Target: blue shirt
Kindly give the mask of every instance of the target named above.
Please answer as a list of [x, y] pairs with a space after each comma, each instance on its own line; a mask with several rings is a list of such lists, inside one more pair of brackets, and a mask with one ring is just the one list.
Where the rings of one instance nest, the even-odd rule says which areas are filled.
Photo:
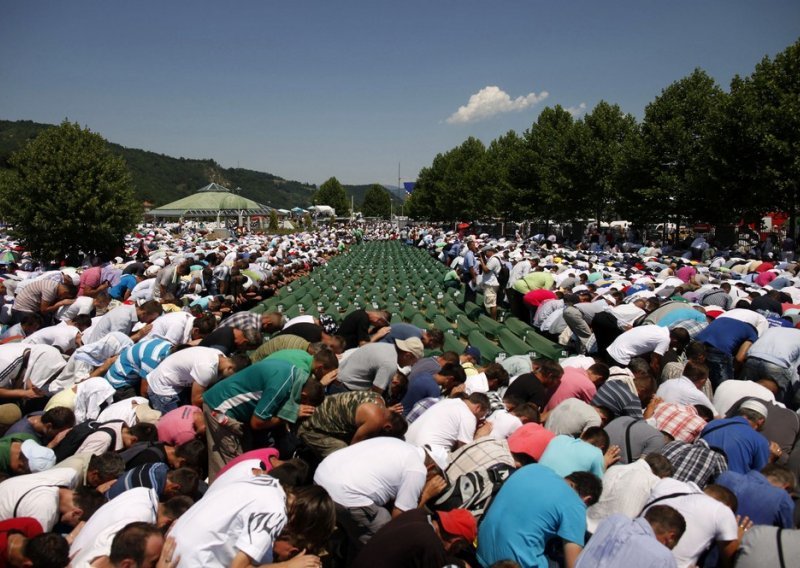
[[752, 470], [760, 470], [768, 463], [770, 454], [768, 441], [763, 435], [756, 431], [744, 417], [737, 416], [732, 418], [714, 420], [707, 424], [700, 436], [710, 447], [722, 450], [728, 459], [728, 470], [744, 474]]
[[513, 560], [527, 568], [548, 568], [548, 560], [545, 554], [545, 547], [548, 541], [555, 537], [583, 546], [586, 529], [586, 507], [576, 492], [566, 481], [550, 469], [537, 463], [524, 467], [513, 473], [500, 490], [484, 516], [479, 528], [477, 557], [482, 566], [489, 566], [501, 560]]
[[390, 325], [390, 331], [381, 341], [388, 343], [392, 343], [396, 340], [406, 340], [412, 337], [422, 339], [423, 333], [422, 329], [412, 324], [406, 323], [399, 323]]
[[668, 327], [675, 323], [688, 320], [706, 323], [706, 315], [693, 308], [683, 308], [674, 310], [668, 313], [657, 322], [657, 325], [663, 327]]
[[126, 274], [121, 277], [118, 284], [117, 284], [109, 289], [109, 295], [113, 298], [120, 300], [123, 299], [126, 290], [132, 290], [138, 284], [135, 275], [131, 274]]
[[431, 373], [425, 373], [417, 376], [409, 382], [407, 391], [401, 402], [403, 406], [403, 410], [404, 414], [408, 414], [417, 402], [428, 397], [439, 397], [441, 394], [441, 389]]
[[600, 523], [596, 531], [578, 558], [575, 568], [615, 568], [633, 566], [640, 568], [674, 568], [677, 564], [672, 552], [658, 541], [651, 526], [647, 520], [641, 517], [631, 519], [621, 514], [613, 514]]
[[169, 355], [173, 346], [170, 342], [159, 338], [143, 340], [122, 350], [114, 363], [105, 375], [106, 380], [116, 389], [120, 389], [130, 386], [135, 386], [153, 370]]
[[738, 502], [737, 514], [743, 516], [749, 516], [753, 523], [759, 525], [771, 525], [786, 528], [794, 528], [793, 518], [795, 506], [793, 501], [786, 490], [773, 485], [758, 471], [753, 470], [745, 474], [728, 471], [721, 473], [716, 480], [716, 483], [729, 489], [736, 495]]
[[748, 341], [754, 342], [758, 339], [758, 335], [754, 327], [748, 323], [729, 317], [720, 317], [711, 322], [706, 328], [697, 335], [696, 340], [712, 346], [720, 351], [734, 356], [743, 342]]
[[538, 463], [548, 467], [563, 477], [577, 471], [588, 471], [602, 478], [604, 471], [604, 459], [602, 451], [595, 446], [584, 441], [565, 435], [559, 435], [551, 440]]

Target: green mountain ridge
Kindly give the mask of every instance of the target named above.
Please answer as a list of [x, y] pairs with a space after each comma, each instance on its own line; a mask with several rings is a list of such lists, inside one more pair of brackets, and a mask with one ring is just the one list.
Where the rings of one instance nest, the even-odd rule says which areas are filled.
[[[241, 188], [240, 195], [272, 207], [287, 209], [310, 206], [316, 186], [282, 178], [269, 173], [240, 168], [225, 168], [212, 159], [177, 158], [145, 150], [128, 148], [109, 141], [110, 150], [125, 159], [131, 173], [136, 194], [141, 201], [150, 201], [157, 207], [195, 193], [200, 188], [214, 181], [230, 189]], [[55, 126], [26, 120], [14, 121], [0, 120], [0, 170], [9, 168], [8, 160], [13, 153], [43, 130]], [[369, 185], [344, 185], [348, 199], [352, 196], [356, 209], [360, 207]], [[390, 192], [394, 201], [399, 204], [402, 200], [396, 193]]]

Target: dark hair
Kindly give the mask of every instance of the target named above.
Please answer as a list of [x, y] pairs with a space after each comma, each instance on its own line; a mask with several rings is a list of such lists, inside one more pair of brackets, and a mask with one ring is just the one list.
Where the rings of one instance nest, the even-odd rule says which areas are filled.
[[269, 475], [279, 481], [284, 488], [291, 487], [298, 487], [307, 483], [309, 475], [309, 467], [307, 463], [301, 459], [297, 458], [293, 458], [282, 463], [270, 471]]
[[516, 404], [511, 413], [521, 419], [527, 419], [527, 422], [540, 423], [540, 414], [538, 408], [534, 403], [525, 402], [517, 405]]
[[59, 534], [52, 532], [47, 532], [38, 535], [27, 540], [25, 544], [23, 553], [26, 558], [31, 561], [32, 568], [66, 568], [70, 562], [69, 554], [70, 550], [70, 546], [64, 537]]
[[125, 472], [125, 463], [122, 457], [114, 451], [108, 451], [102, 454], [91, 456], [88, 466], [87, 471], [95, 471], [100, 479], [100, 483], [104, 483], [108, 481], [116, 479]]
[[24, 326], [36, 325], [37, 327], [41, 327], [44, 322], [43, 318], [40, 314], [36, 313], [28, 313], [22, 316], [20, 323]]
[[210, 334], [217, 326], [217, 321], [215, 316], [209, 312], [195, 318], [192, 326], [197, 329], [199, 334], [204, 337]]
[[288, 491], [293, 497], [287, 508], [288, 521], [281, 537], [292, 543], [296, 548], [304, 549], [313, 554], [322, 550], [328, 542], [336, 524], [336, 512], [334, 502], [323, 487], [315, 485], [290, 489]]
[[575, 490], [582, 499], [588, 497], [588, 505], [593, 505], [598, 501], [602, 492], [602, 482], [597, 476], [591, 473], [582, 471], [576, 471], [566, 476], [565, 479], [571, 481], [574, 485]]
[[197, 490], [199, 480], [199, 476], [196, 470], [186, 467], [182, 467], [170, 471], [166, 474], [169, 481], [178, 485], [178, 493], [181, 495], [192, 496]]
[[674, 466], [664, 455], [652, 453], [644, 456], [644, 459], [649, 466], [653, 474], [660, 478], [671, 477], [674, 472]]
[[606, 381], [608, 378], [610, 373], [609, 366], [604, 363], [600, 362], [592, 365], [587, 370], [601, 377], [601, 383]]
[[317, 351], [313, 356], [313, 362], [317, 363], [326, 371], [338, 369], [339, 365], [338, 357], [330, 349], [323, 345], [323, 348]]
[[694, 382], [698, 382], [707, 379], [709, 375], [709, 367], [704, 363], [694, 362], [690, 360], [686, 362], [683, 373], [684, 376]]
[[250, 358], [245, 354], [237, 353], [230, 357], [232, 363], [234, 367], [234, 372], [238, 372], [247, 367], [251, 364]]
[[456, 365], [460, 365], [460, 361], [459, 354], [453, 351], [447, 351], [438, 356], [441, 358], [447, 363], [455, 364]]
[[581, 434], [580, 439], [599, 448], [604, 453], [609, 449], [610, 441], [608, 434], [602, 427], [597, 426], [593, 426], [585, 429]]
[[433, 328], [426, 331], [427, 336], [429, 344], [429, 348], [434, 349], [441, 348], [444, 342], [444, 334], [441, 330]]
[[144, 561], [147, 540], [154, 535], [163, 536], [159, 528], [152, 524], [143, 522], [132, 522], [123, 527], [113, 538], [110, 549], [109, 558], [112, 564], [117, 565], [126, 559], [133, 560], [137, 566], [141, 566]]
[[688, 360], [695, 360], [706, 354], [706, 347], [705, 343], [697, 341], [691, 341], [685, 350], [685, 354]]
[[145, 422], [140, 422], [129, 428], [130, 435], [136, 437], [138, 442], [154, 442], [158, 441], [158, 434], [157, 427], [153, 424]]
[[302, 390], [305, 394], [307, 404], [314, 406], [319, 406], [323, 401], [325, 397], [325, 387], [319, 381], [312, 377], [310, 377], [303, 386]]
[[486, 394], [482, 393], [473, 393], [467, 397], [468, 401], [478, 405], [482, 410], [488, 412], [491, 406], [490, 400]]
[[767, 465], [761, 470], [761, 474], [768, 479], [787, 486], [789, 491], [793, 492], [797, 482], [795, 474], [786, 466], [772, 463]]
[[188, 496], [183, 495], [177, 496], [170, 499], [164, 503], [163, 508], [165, 515], [172, 520], [176, 520], [190, 508], [194, 505], [194, 500]]
[[390, 412], [388, 421], [391, 429], [386, 434], [386, 435], [402, 439], [408, 429], [408, 423], [404, 417], [400, 414], [395, 412]]
[[89, 328], [92, 324], [92, 318], [87, 314], [79, 314], [71, 320], [75, 327], [77, 327], [81, 332]]
[[657, 536], [659, 532], [675, 531], [676, 535], [675, 541], [679, 541], [686, 529], [686, 523], [684, 517], [675, 509], [667, 505], [654, 505], [647, 510], [644, 517], [650, 524]]
[[43, 413], [40, 419], [43, 424], [49, 425], [54, 429], [60, 431], [68, 428], [72, 428], [75, 424], [75, 415], [72, 409], [65, 407], [55, 407]]
[[713, 421], [714, 417], [713, 413], [710, 408], [700, 404], [697, 404], [692, 406], [697, 412], [700, 417], [707, 422]]
[[145, 313], [149, 315], [153, 315], [160, 316], [163, 312], [163, 307], [158, 301], [154, 300], [149, 300], [140, 305], [139, 308], [141, 310]]
[[738, 500], [735, 494], [727, 488], [723, 486], [715, 484], [710, 484], [704, 488], [704, 492], [718, 501], [729, 507], [735, 514], [738, 509]]
[[509, 377], [507, 370], [498, 363], [491, 363], [484, 369], [484, 373], [488, 381], [497, 381], [500, 387], [508, 385]]
[[183, 466], [196, 470], [201, 477], [205, 477], [205, 472], [207, 464], [207, 449], [205, 443], [200, 440], [194, 439], [175, 447], [175, 456], [184, 460]]
[[466, 376], [465, 372], [463, 368], [460, 364], [454, 364], [447, 362], [438, 372], [439, 375], [445, 376], [453, 378], [456, 384], [463, 384], [466, 380]]
[[555, 360], [544, 358], [537, 358], [532, 362], [539, 367], [541, 373], [550, 379], [557, 380], [561, 378], [564, 372], [562, 366]]
[[106, 497], [96, 489], [84, 486], [74, 490], [73, 499], [73, 504], [83, 512], [80, 520], [84, 521], [89, 519], [102, 505], [106, 503]]
[[677, 327], [670, 330], [670, 339], [677, 341], [678, 353], [682, 352], [691, 340], [691, 338], [687, 330], [681, 327]]
[[64, 282], [62, 281], [60, 284], [64, 289], [67, 297], [71, 298], [75, 298], [78, 290], [72, 281]]

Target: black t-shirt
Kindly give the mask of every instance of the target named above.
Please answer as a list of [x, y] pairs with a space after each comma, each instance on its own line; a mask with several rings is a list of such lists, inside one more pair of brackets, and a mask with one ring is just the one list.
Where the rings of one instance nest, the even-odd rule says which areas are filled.
[[551, 396], [551, 395], [533, 373], [526, 373], [521, 375], [510, 384], [504, 396], [509, 397], [515, 397], [521, 399], [526, 402], [531, 402], [537, 405], [541, 410], [545, 407]]
[[139, 262], [135, 262], [126, 266], [123, 270], [123, 274], [143, 274], [145, 270], [145, 265]]
[[362, 341], [368, 342], [370, 340], [369, 331], [371, 324], [366, 310], [356, 310], [346, 316], [339, 327], [338, 334], [346, 339], [346, 349], [357, 348]]
[[293, 324], [281, 331], [279, 335], [293, 335], [301, 337], [310, 343], [315, 343], [320, 342], [322, 338], [323, 328], [319, 325], [307, 322]]
[[228, 356], [236, 350], [234, 335], [234, 328], [226, 326], [214, 330], [200, 342], [199, 346], [215, 348], [222, 352], [226, 356]]
[[779, 301], [766, 294], [752, 300], [750, 308], [754, 310], [766, 310], [778, 314], [782, 314], [782, 306]]
[[158, 462], [168, 463], [166, 452], [164, 448], [165, 444], [160, 442], [139, 442], [126, 449], [119, 453], [125, 462], [125, 467], [126, 471], [138, 466], [151, 463], [160, 463]]
[[353, 568], [380, 568], [439, 567], [447, 564], [447, 554], [440, 539], [436, 534], [430, 522], [429, 516], [423, 509], [414, 509], [405, 512], [392, 520], [379, 530], [366, 544], [353, 563]]

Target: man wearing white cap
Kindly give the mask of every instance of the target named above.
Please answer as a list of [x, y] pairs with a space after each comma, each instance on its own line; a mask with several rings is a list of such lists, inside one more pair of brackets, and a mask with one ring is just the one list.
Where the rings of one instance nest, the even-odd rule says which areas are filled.
[[781, 451], [777, 444], [771, 443], [758, 431], [762, 429], [768, 414], [768, 408], [762, 403], [752, 399], [744, 402], [740, 407], [736, 416], [730, 418], [714, 420], [708, 423], [701, 433], [701, 437], [709, 446], [722, 450], [728, 459], [728, 470], [744, 474], [752, 470], [760, 470], [771, 461], [779, 457]]
[[49, 448], [39, 445], [35, 440], [35, 436], [28, 434], [15, 434], [0, 438], [0, 471], [13, 475], [41, 472], [52, 467], [56, 461], [54, 452]]
[[[322, 461], [314, 476], [314, 482], [326, 489], [336, 504], [339, 515], [351, 539], [364, 543], [393, 518], [406, 511], [423, 506], [425, 502], [444, 488], [445, 484], [440, 472], [447, 466], [446, 452], [420, 448], [395, 438], [381, 437], [362, 441], [333, 453]], [[390, 502], [394, 502], [391, 513], [384, 507]]]

